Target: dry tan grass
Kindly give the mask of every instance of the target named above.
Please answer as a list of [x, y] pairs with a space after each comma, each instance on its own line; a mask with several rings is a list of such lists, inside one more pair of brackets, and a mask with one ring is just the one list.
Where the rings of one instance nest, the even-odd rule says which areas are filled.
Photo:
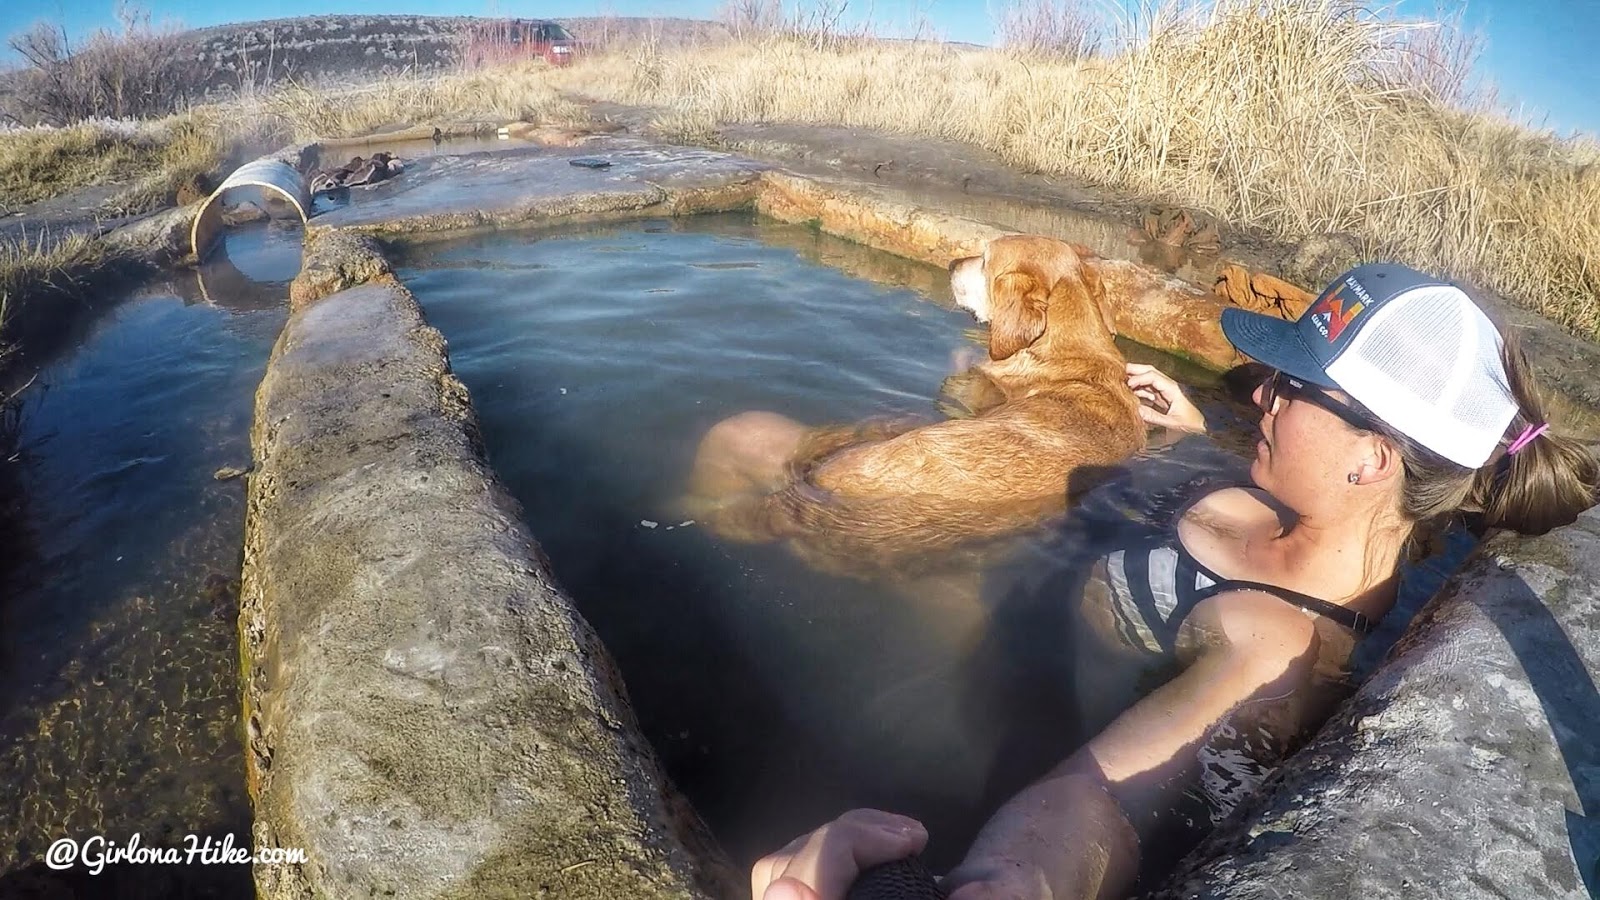
[[141, 265], [128, 253], [110, 247], [97, 236], [79, 232], [60, 235], [41, 232], [22, 241], [0, 240], [0, 367], [4, 367], [18, 340], [18, 323], [27, 322], [23, 330], [47, 331], [72, 314], [66, 305], [59, 305], [60, 314], [37, 306], [63, 300], [82, 299], [93, 293], [107, 279], [137, 268]]
[[220, 167], [236, 145], [271, 146], [289, 142], [367, 134], [383, 126], [481, 119], [496, 122], [517, 120], [548, 124], [575, 124], [588, 121], [583, 106], [559, 98], [543, 79], [542, 66], [532, 64], [473, 74], [428, 78], [396, 79], [346, 90], [313, 90], [292, 84], [273, 92], [228, 104], [199, 107], [187, 113], [148, 123], [93, 121], [60, 128], [43, 127], [0, 131], [0, 207], [16, 207], [94, 185], [112, 183], [124, 186], [105, 203], [105, 214], [134, 214], [173, 204], [179, 186], [218, 180]]
[[532, 64], [473, 74], [427, 78], [395, 79], [345, 90], [314, 90], [291, 84], [275, 91], [228, 104], [210, 105], [154, 122], [89, 121], [69, 126], [0, 130], [0, 207], [16, 207], [94, 185], [110, 183], [125, 185], [104, 205], [106, 214], [132, 214], [173, 204], [178, 186], [219, 179], [221, 166], [236, 145], [267, 147], [289, 142], [367, 134], [387, 125], [482, 120], [500, 122], [519, 120], [547, 124], [577, 124], [588, 120], [583, 106], [559, 98], [543, 78], [542, 65]]
[[995, 151], [1021, 170], [1068, 174], [1133, 194], [1187, 205], [1291, 239], [1328, 232], [1354, 233], [1373, 254], [1448, 273], [1511, 296], [1579, 333], [1600, 338], [1600, 150], [1593, 142], [1561, 140], [1499, 119], [1446, 107], [1406, 77], [1418, 68], [1413, 30], [1329, 0], [1219, 0], [1199, 8], [1167, 8], [1114, 35], [1115, 52], [1080, 61], [1029, 58], [1004, 52], [927, 44], [844, 42], [820, 48], [815, 41], [768, 38], [688, 51], [651, 51], [616, 54], [546, 76], [550, 83], [601, 99], [666, 106], [680, 122], [800, 122], [848, 126], [963, 141]]
[[118, 174], [148, 163], [158, 151], [154, 142], [135, 135], [124, 135], [98, 124], [84, 123], [64, 128], [34, 128], [0, 132], [0, 205], [14, 207], [55, 196], [77, 188], [104, 182]]
[[157, 154], [145, 174], [107, 203], [111, 211], [123, 214], [133, 214], [171, 206], [176, 202], [181, 188], [186, 186], [203, 194], [221, 180], [224, 161], [230, 157], [235, 140], [223, 131], [215, 116], [202, 111], [166, 119]]
[[718, 144], [717, 120], [704, 111], [669, 109], [654, 117], [648, 126], [649, 133], [670, 143], [709, 146]]
[[106, 213], [137, 213], [171, 204], [180, 184], [214, 174], [228, 153], [228, 143], [212, 119], [198, 114], [185, 114], [150, 123], [86, 122], [62, 128], [43, 127], [0, 131], [0, 206], [14, 207], [58, 196], [83, 187], [108, 183], [127, 185], [107, 203]]
[[393, 79], [347, 90], [316, 90], [292, 84], [255, 100], [218, 110], [231, 119], [237, 132], [254, 131], [277, 139], [301, 141], [362, 135], [387, 126], [486, 120], [496, 122], [522, 121], [556, 125], [580, 124], [589, 120], [583, 106], [560, 98], [545, 79], [546, 67], [540, 62], [448, 76]]

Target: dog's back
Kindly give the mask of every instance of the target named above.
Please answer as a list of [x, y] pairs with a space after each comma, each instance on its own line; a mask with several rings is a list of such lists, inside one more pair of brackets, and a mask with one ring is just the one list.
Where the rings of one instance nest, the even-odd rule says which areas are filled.
[[1145, 429], [1131, 400], [1120, 402], [1126, 386], [1119, 366], [1114, 381], [1080, 382], [997, 406], [974, 418], [945, 421], [886, 438], [845, 429], [822, 429], [794, 456], [789, 484], [759, 503], [755, 525], [775, 537], [789, 540], [797, 552], [821, 568], [835, 571], [904, 569], [938, 562], [943, 555], [1025, 530], [1065, 510], [1071, 498], [1103, 481], [1112, 470], [1144, 446]]
[[1125, 363], [1114, 342], [1108, 303], [1095, 275], [1071, 246], [1044, 238], [997, 239], [982, 259], [982, 284], [974, 284], [963, 260], [952, 266], [958, 299], [990, 323], [990, 357], [963, 383], [981, 386], [957, 403], [973, 415], [929, 424], [892, 420], [807, 430], [787, 462], [787, 477], [779, 488], [722, 508], [713, 524], [723, 535], [744, 540], [783, 539], [819, 569], [855, 573], [908, 572], [1029, 528], [1064, 510], [1070, 498], [1095, 484], [1144, 445], [1145, 432], [1136, 399], [1126, 385]]

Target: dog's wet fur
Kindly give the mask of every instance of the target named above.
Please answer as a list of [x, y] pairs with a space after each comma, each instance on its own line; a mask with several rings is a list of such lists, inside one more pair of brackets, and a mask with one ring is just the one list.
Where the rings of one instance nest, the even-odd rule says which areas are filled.
[[845, 426], [810, 428], [771, 412], [748, 412], [716, 424], [702, 441], [691, 482], [691, 512], [722, 536], [743, 541], [786, 540], [804, 559], [824, 571], [874, 575], [922, 569], [949, 554], [1027, 529], [1064, 510], [1071, 497], [1091, 487], [1145, 446], [1146, 427], [1140, 419], [1137, 400], [1126, 385], [1125, 360], [1115, 344], [1112, 308], [1086, 248], [1050, 238], [1017, 234], [992, 240], [980, 256], [958, 259], [950, 267], [956, 302], [989, 324], [989, 359], [945, 381], [942, 400], [957, 416], [944, 421], [876, 420]]

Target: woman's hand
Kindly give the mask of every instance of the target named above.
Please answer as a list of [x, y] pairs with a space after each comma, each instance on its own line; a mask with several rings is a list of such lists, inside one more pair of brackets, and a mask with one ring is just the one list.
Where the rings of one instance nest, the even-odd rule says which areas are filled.
[[759, 860], [752, 869], [752, 900], [842, 900], [862, 869], [917, 854], [927, 845], [928, 833], [921, 823], [906, 817], [871, 809], [855, 809], [791, 842], [782, 849]]
[[1196, 434], [1204, 434], [1207, 426], [1204, 415], [1184, 394], [1177, 382], [1152, 366], [1138, 363], [1126, 363], [1127, 385], [1141, 401], [1139, 412], [1142, 419], [1148, 424]]

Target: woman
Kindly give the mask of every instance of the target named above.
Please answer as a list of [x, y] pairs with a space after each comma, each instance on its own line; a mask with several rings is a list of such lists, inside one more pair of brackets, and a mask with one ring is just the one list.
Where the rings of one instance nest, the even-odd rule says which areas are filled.
[[[1267, 765], [1331, 712], [1331, 684], [1343, 670], [1356, 641], [1392, 608], [1400, 564], [1426, 536], [1456, 520], [1536, 535], [1572, 521], [1596, 501], [1600, 467], [1585, 446], [1551, 433], [1525, 358], [1458, 287], [1401, 266], [1376, 264], [1341, 275], [1295, 323], [1230, 308], [1222, 316], [1223, 331], [1239, 350], [1273, 371], [1253, 396], [1263, 412], [1250, 486], [1216, 490], [1191, 503], [1162, 541], [1113, 554], [1098, 565], [1097, 589], [1086, 594], [1087, 618], [1133, 653], [1170, 661], [1181, 673], [1130, 706], [1073, 755], [1005, 804], [983, 827], [964, 860], [944, 881], [952, 900], [987, 898], [1111, 898], [1127, 892], [1140, 865], [1141, 842], [1162, 831], [1180, 797], [1208, 796], [1218, 819], [1240, 798], [1207, 782], [1207, 763], [1253, 757]], [[857, 809], [756, 863], [752, 876], [756, 898], [840, 898], [861, 868], [918, 852], [928, 839], [919, 823], [886, 813]], [[1204, 432], [1205, 419], [1172, 380], [1149, 366], [1128, 365], [1128, 385], [1147, 403], [1146, 422], [1187, 432]]]

